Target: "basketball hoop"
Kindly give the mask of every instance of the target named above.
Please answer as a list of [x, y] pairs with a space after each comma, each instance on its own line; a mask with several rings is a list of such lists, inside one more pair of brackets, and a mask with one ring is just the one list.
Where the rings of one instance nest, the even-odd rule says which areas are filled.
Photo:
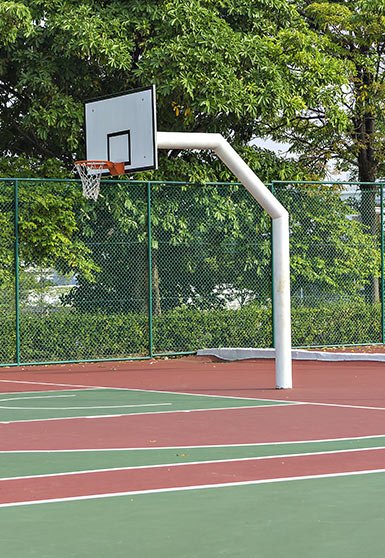
[[119, 162], [115, 163], [110, 161], [102, 160], [84, 160], [84, 161], [75, 161], [75, 167], [81, 179], [83, 191], [83, 196], [88, 199], [97, 200], [99, 195], [101, 178], [103, 172], [107, 170], [113, 176], [124, 174], [124, 162]]

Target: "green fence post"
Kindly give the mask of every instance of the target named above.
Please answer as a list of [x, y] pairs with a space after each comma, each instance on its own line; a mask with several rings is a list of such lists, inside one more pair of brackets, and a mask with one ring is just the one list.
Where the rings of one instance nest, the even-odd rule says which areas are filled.
[[14, 261], [15, 283], [15, 349], [16, 363], [20, 365], [20, 294], [19, 292], [20, 288], [19, 265], [19, 182], [16, 178], [14, 185], [14, 224], [15, 244]]
[[148, 248], [148, 255], [147, 259], [148, 271], [148, 316], [149, 338], [149, 356], [153, 358], [153, 297], [152, 293], [153, 289], [152, 280], [152, 235], [151, 212], [151, 182], [147, 182], [147, 226]]
[[380, 217], [381, 237], [381, 329], [382, 335], [381, 339], [383, 344], [385, 343], [385, 323], [384, 300], [385, 302], [384, 293], [384, 240], [384, 197], [383, 192], [384, 184], [380, 183], [380, 207], [381, 213]]
[[[273, 245], [274, 247], [273, 236], [273, 227], [271, 226], [270, 246], [271, 248], [271, 299], [272, 303], [271, 307], [272, 311], [272, 347], [275, 348], [275, 341], [274, 320], [273, 318], [274, 314], [274, 286], [273, 282], [274, 274], [274, 268], [273, 264], [274, 258], [274, 250]], [[275, 197], [275, 181], [269, 184], [271, 192]]]

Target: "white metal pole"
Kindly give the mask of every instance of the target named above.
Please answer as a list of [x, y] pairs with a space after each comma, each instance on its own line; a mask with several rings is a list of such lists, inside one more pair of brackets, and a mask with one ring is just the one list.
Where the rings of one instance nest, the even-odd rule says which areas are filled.
[[157, 132], [157, 149], [208, 149], [213, 150], [224, 163], [272, 218], [273, 234], [273, 268], [274, 316], [275, 348], [276, 388], [292, 388], [291, 339], [290, 285], [289, 234], [289, 227], [288, 214], [286, 210], [224, 138], [219, 134], [172, 132]]
[[272, 219], [273, 251], [273, 273], [274, 317], [273, 315], [276, 367], [276, 384], [277, 388], [292, 388], [291, 334], [290, 288], [290, 267], [289, 244], [289, 222], [287, 210], [281, 217]]

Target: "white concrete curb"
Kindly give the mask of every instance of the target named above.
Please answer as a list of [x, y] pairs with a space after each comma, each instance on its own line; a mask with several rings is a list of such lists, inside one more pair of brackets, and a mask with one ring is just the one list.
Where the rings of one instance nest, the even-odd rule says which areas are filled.
[[[332, 361], [372, 361], [385, 362], [385, 353], [365, 353], [343, 352], [312, 351], [301, 349], [292, 349], [291, 354], [293, 360], [309, 360]], [[232, 361], [236, 360], [253, 359], [271, 359], [275, 358], [275, 349], [271, 348], [264, 348], [260, 349], [252, 348], [210, 348], [197, 350], [197, 356], [214, 356], [220, 359]]]

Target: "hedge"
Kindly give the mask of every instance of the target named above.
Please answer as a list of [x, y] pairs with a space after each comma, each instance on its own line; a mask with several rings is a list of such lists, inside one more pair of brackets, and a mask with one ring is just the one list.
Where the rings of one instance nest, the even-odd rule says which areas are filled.
[[[74, 312], [67, 309], [42, 314], [34, 313], [22, 313], [20, 319], [20, 362], [72, 361], [132, 357], [149, 356], [149, 331], [147, 315], [142, 313], [116, 314], [91, 314]], [[271, 309], [258, 307], [251, 304], [239, 310], [202, 310], [187, 308], [176, 309], [153, 317], [153, 353], [189, 352], [208, 347], [271, 347], [272, 343]], [[293, 346], [349, 345], [381, 342], [381, 307], [360, 302], [347, 302], [316, 307], [293, 307], [292, 312], [292, 330]], [[15, 314], [3, 314], [0, 319], [0, 363], [9, 364], [16, 362], [15, 347], [16, 340], [15, 325]]]

